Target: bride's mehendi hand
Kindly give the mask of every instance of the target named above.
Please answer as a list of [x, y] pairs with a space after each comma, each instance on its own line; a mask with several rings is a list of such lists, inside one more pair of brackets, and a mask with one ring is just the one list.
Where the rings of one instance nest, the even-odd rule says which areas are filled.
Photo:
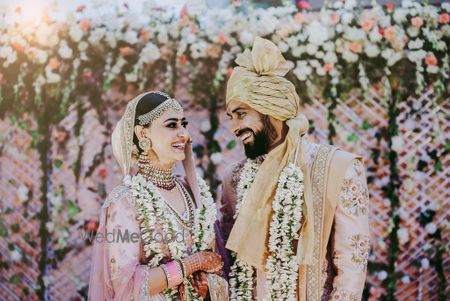
[[220, 275], [223, 264], [220, 255], [214, 252], [202, 251], [189, 256], [183, 260], [183, 264], [185, 268], [186, 276], [188, 276], [197, 271], [204, 271], [208, 273], [216, 273]]

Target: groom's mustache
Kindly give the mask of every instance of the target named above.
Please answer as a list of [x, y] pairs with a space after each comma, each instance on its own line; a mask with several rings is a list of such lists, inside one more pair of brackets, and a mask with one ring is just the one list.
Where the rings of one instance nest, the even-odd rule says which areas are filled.
[[248, 128], [243, 128], [245, 129], [241, 129], [235, 132], [235, 134], [238, 138], [239, 137], [244, 133], [247, 132], [251, 132], [255, 137], [256, 135], [255, 133], [252, 129]]

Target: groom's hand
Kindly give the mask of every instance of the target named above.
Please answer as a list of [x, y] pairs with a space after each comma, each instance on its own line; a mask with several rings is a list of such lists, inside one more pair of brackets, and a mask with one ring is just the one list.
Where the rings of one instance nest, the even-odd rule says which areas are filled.
[[202, 271], [198, 271], [193, 274], [191, 280], [190, 280], [195, 290], [200, 297], [205, 298], [208, 294], [208, 292], [207, 273]]

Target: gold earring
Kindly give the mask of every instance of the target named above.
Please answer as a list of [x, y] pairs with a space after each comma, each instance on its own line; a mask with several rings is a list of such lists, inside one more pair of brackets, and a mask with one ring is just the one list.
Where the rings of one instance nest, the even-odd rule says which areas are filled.
[[151, 150], [152, 145], [151, 140], [145, 137], [139, 140], [139, 147], [145, 152], [147, 152], [150, 148]]

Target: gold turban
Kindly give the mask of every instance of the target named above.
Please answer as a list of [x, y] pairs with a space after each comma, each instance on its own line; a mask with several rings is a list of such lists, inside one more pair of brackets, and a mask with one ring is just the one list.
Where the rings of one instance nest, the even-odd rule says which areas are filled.
[[[280, 51], [275, 44], [268, 40], [256, 37], [251, 51], [247, 49], [237, 57], [235, 62], [239, 65], [234, 68], [227, 85], [226, 104], [236, 101], [243, 102], [262, 114], [271, 116], [282, 121], [286, 121], [289, 130], [284, 142], [269, 152], [266, 158], [260, 167], [254, 181], [241, 205], [240, 212], [231, 231], [226, 247], [237, 253], [238, 258], [258, 268], [264, 268], [268, 254], [267, 246], [272, 209], [272, 202], [274, 198], [280, 174], [290, 161], [297, 163], [303, 168], [301, 161], [297, 162], [298, 157], [302, 158], [301, 137], [308, 131], [308, 122], [305, 116], [300, 113], [300, 101], [294, 85], [284, 77], [291, 68], [291, 64], [285, 60]], [[297, 256], [299, 263], [310, 263], [312, 252], [313, 227], [312, 222], [312, 199], [305, 191], [305, 204], [304, 213], [305, 219], [299, 243], [302, 249], [297, 251]], [[307, 183], [305, 178], [305, 188]]]

